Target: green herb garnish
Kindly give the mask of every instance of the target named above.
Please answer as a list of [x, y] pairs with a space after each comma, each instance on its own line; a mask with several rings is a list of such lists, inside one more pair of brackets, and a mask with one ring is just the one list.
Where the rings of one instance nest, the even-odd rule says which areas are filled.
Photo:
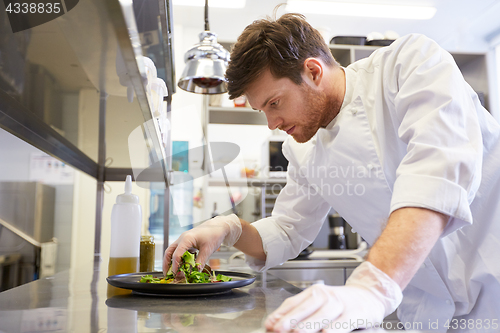
[[[201, 272], [198, 269], [201, 265], [195, 262], [195, 254], [186, 251], [181, 258], [181, 263], [176, 274], [172, 271], [172, 265], [169, 269], [164, 278], [156, 278], [151, 275], [144, 275], [139, 282], [146, 283], [203, 283], [226, 282], [233, 280], [229, 277], [221, 274], [215, 274], [207, 264]], [[176, 280], [176, 276], [181, 278]]]
[[217, 274], [217, 278], [216, 276], [217, 281], [226, 282], [230, 281], [233, 279], [229, 277], [221, 274]]
[[163, 282], [159, 282], [163, 279], [161, 278], [156, 278], [151, 275], [144, 275], [146, 276], [142, 276], [140, 281], [138, 282], [145, 283], [161, 283]]

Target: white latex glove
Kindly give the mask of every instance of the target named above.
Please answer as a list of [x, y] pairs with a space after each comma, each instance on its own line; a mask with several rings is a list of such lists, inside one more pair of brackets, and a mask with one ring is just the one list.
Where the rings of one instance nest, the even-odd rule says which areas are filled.
[[267, 330], [277, 332], [315, 332], [323, 330], [323, 332], [350, 332], [354, 329], [380, 327], [383, 319], [397, 308], [402, 300], [402, 291], [398, 284], [387, 275], [369, 262], [362, 262], [353, 272], [344, 286], [313, 285], [302, 292], [285, 300], [281, 306], [266, 319], [265, 326]]
[[237, 242], [242, 232], [242, 228], [240, 220], [234, 213], [228, 216], [218, 216], [207, 221], [196, 227], [181, 234], [179, 238], [166, 249], [163, 262], [163, 271], [165, 275], [172, 261], [172, 269], [175, 273], [178, 268], [181, 258], [185, 251], [191, 248], [195, 248], [199, 250], [196, 260], [203, 267], [211, 254], [215, 252], [221, 245], [232, 246]]

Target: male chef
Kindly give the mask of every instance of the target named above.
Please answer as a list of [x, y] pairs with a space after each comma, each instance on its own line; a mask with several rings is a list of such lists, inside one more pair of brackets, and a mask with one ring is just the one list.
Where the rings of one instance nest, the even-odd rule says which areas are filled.
[[245, 252], [247, 263], [256, 270], [262, 271], [295, 257], [315, 239], [331, 206], [371, 245], [365, 261], [355, 269], [344, 286], [315, 285], [288, 299], [266, 319], [265, 325], [268, 330], [281, 332], [301, 328], [326, 331], [347, 332], [355, 328], [370, 327], [398, 308], [398, 318], [406, 327], [439, 332], [496, 332], [500, 330], [500, 266], [497, 259], [500, 241], [500, 126], [481, 105], [477, 95], [465, 81], [451, 55], [425, 36], [413, 34], [402, 37], [368, 57], [343, 68], [333, 58], [321, 35], [298, 14], [286, 14], [277, 19], [264, 19], [253, 22], [243, 32], [233, 47], [226, 75], [230, 99], [244, 94], [253, 108], [265, 113], [269, 128], [284, 130], [289, 136], [283, 146], [283, 153], [289, 162], [286, 185], [277, 198], [272, 216], [249, 224], [233, 215], [214, 218], [183, 234], [165, 252], [164, 270], [171, 262], [175, 271], [183, 251], [192, 247], [200, 250], [198, 261], [202, 264], [223, 243]]

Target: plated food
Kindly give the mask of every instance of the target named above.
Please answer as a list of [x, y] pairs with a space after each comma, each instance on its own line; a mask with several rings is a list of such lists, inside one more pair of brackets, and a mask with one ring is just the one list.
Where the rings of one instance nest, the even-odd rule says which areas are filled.
[[227, 282], [232, 280], [232, 278], [222, 274], [216, 274], [207, 264], [201, 271], [199, 270], [200, 264], [195, 262], [195, 254], [187, 251], [182, 256], [180, 265], [177, 273], [174, 273], [171, 268], [164, 277], [154, 276], [149, 274], [142, 276], [139, 282], [142, 283], [167, 284], [179, 284], [208, 283]]
[[224, 294], [229, 292], [233, 289], [243, 287], [253, 283], [257, 277], [253, 274], [231, 271], [212, 270], [207, 264], [201, 272], [199, 266], [195, 262], [195, 254], [186, 251], [183, 255], [181, 264], [177, 273], [174, 274], [170, 268], [166, 275], [162, 272], [141, 272], [115, 275], [106, 277], [107, 282], [111, 285], [120, 288], [132, 290], [134, 294], [150, 296], [171, 297], [187, 297], [210, 296]]

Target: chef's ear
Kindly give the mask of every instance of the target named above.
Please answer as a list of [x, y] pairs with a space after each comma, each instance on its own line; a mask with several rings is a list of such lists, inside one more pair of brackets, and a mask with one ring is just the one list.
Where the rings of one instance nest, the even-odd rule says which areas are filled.
[[316, 58], [307, 58], [304, 62], [304, 73], [306, 77], [307, 78], [312, 81], [313, 84], [319, 86], [320, 83], [322, 79], [324, 71], [323, 70], [323, 64]]

